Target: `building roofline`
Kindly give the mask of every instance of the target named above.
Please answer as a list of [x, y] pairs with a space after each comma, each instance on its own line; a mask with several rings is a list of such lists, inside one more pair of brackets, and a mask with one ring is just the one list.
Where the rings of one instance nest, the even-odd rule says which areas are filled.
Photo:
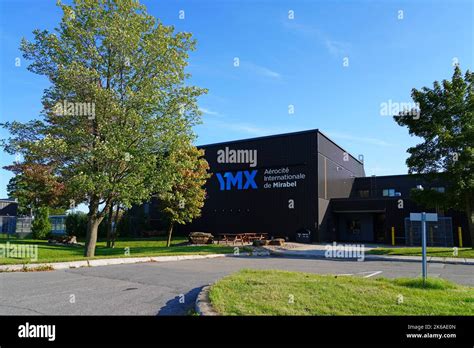
[[318, 129], [312, 129], [310, 130], [298, 131], [294, 132], [275, 134], [271, 135], [263, 136], [248, 138], [227, 141], [208, 144], [201, 145], [197, 145], [197, 147], [206, 147], [219, 145], [223, 145], [231, 143], [238, 143], [250, 141], [268, 139], [282, 137], [292, 135], [296, 135], [310, 133], [319, 133]]
[[232, 143], [238, 143], [250, 141], [256, 141], [281, 137], [297, 135], [312, 133], [320, 134], [321, 135], [333, 144], [353, 158], [353, 159], [362, 165], [364, 163], [360, 161], [330, 138], [325, 134], [318, 129], [309, 129], [311, 130], [306, 130], [293, 132], [270, 135], [257, 137], [241, 139], [228, 141], [214, 143], [201, 145], [197, 145], [197, 147], [202, 148], [210, 147], [211, 146], [224, 145]]
[[373, 177], [377, 178], [381, 178], [400, 177], [414, 177], [412, 178], [419, 177], [423, 177], [426, 175], [417, 173], [415, 174], [403, 174], [385, 175], [367, 175], [364, 177], [356, 177], [359, 179], [369, 179]]
[[318, 128], [317, 131], [317, 132], [329, 141], [340, 149], [345, 153], [349, 154], [350, 158], [351, 157], [360, 164], [363, 165], [364, 165], [364, 163], [347, 151], [330, 138], [326, 134], [322, 133]]

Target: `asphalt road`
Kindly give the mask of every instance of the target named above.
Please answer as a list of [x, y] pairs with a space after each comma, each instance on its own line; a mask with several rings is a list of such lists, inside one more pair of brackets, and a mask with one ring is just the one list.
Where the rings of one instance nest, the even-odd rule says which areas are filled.
[[[421, 265], [417, 262], [369, 261], [359, 262], [355, 261], [268, 257], [227, 257], [223, 258], [184, 261], [131, 264], [39, 272], [30, 272], [0, 273], [0, 315], [182, 315], [186, 314], [193, 308], [196, 297], [202, 287], [242, 268], [291, 270], [323, 274], [343, 274], [361, 277], [420, 277]], [[432, 263], [428, 265], [428, 272], [430, 276], [445, 278], [458, 283], [474, 286], [474, 265], [465, 265]]]

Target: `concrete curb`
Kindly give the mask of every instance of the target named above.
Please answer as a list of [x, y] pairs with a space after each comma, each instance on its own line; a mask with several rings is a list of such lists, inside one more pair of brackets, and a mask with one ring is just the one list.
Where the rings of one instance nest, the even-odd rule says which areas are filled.
[[[269, 251], [272, 256], [287, 257], [296, 257], [316, 259], [335, 260], [346, 260], [348, 259], [336, 258], [328, 258], [323, 255], [313, 254], [307, 253], [278, 251], [273, 250]], [[421, 257], [403, 256], [388, 256], [369, 254], [364, 255], [364, 261], [367, 260], [390, 261], [413, 262], [421, 262]], [[470, 265], [474, 265], [474, 259], [468, 258], [447, 258], [428, 256], [427, 258], [427, 262], [434, 263], [457, 264]]]
[[211, 286], [212, 285], [208, 285], [208, 286], [203, 287], [197, 297], [195, 303], [195, 311], [201, 316], [219, 316], [220, 314], [214, 310], [210, 301], [209, 297], [209, 293]]
[[164, 256], [139, 257], [135, 258], [120, 258], [100, 259], [96, 259], [80, 261], [61, 262], [49, 263], [20, 264], [8, 265], [0, 265], [0, 272], [11, 272], [27, 270], [32, 270], [45, 267], [56, 270], [85, 267], [91, 267], [112, 265], [154, 262], [165, 262], [186, 260], [207, 259], [223, 257], [235, 257], [258, 256], [268, 256], [271, 254], [266, 251], [258, 251], [256, 252], [251, 252], [239, 253], [238, 255], [232, 254], [219, 254], [197, 255], [186, 255]]
[[181, 255], [159, 256], [134, 257], [107, 259], [98, 259], [79, 261], [56, 262], [40, 263], [15, 264], [13, 265], [0, 265], [0, 272], [20, 272], [25, 270], [32, 270], [45, 267], [54, 270], [73, 268], [88, 267], [105, 266], [149, 262], [164, 262], [188, 260], [211, 259], [219, 257], [265, 256], [269, 256], [271, 254], [267, 251], [257, 251], [235, 254], [219, 254], [197, 255]]

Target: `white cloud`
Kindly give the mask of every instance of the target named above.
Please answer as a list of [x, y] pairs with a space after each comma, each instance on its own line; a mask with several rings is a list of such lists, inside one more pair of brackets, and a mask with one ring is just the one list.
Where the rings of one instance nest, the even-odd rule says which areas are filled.
[[292, 130], [287, 128], [269, 127], [264, 127], [256, 125], [251, 123], [234, 121], [226, 121], [214, 119], [208, 119], [201, 125], [208, 128], [217, 129], [223, 130], [228, 132], [235, 133], [236, 138], [246, 135], [255, 137], [278, 134], [292, 132]]
[[286, 28], [294, 32], [302, 34], [312, 38], [316, 40], [321, 44], [325, 46], [327, 50], [332, 56], [337, 57], [347, 56], [351, 48], [351, 43], [347, 42], [335, 40], [331, 38], [320, 30], [310, 26], [298, 23], [294, 23], [293, 21], [284, 21], [283, 23]]
[[280, 79], [281, 78], [281, 74], [266, 67], [255, 64], [251, 62], [245, 61], [246, 62], [242, 62], [242, 67], [246, 68], [251, 71], [257, 74], [262, 76], [276, 79]]
[[324, 41], [326, 47], [331, 55], [338, 57], [339, 57], [347, 55], [349, 50], [350, 46], [349, 44], [345, 42], [337, 41], [326, 38]]
[[215, 111], [212, 110], [207, 108], [201, 107], [199, 109], [203, 114], [215, 116], [219, 116], [220, 114], [219, 112]]

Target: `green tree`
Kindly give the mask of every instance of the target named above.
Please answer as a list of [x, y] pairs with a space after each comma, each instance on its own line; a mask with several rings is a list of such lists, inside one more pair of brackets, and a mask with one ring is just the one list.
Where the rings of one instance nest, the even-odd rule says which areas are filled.
[[190, 222], [195, 218], [200, 216], [206, 195], [206, 191], [203, 187], [210, 175], [208, 173], [209, 166], [206, 160], [203, 158], [204, 150], [200, 150], [189, 144], [188, 144], [175, 151], [170, 152], [163, 164], [163, 169], [170, 174], [166, 176], [170, 179], [167, 190], [158, 195], [161, 210], [169, 224], [168, 230], [167, 247], [170, 247], [173, 228], [175, 224], [184, 224]]
[[406, 150], [410, 155], [406, 162], [409, 168], [409, 173], [419, 173], [426, 174], [429, 180], [435, 182], [438, 178], [447, 183], [445, 194], [428, 190], [413, 192], [413, 197], [418, 201], [428, 206], [442, 206], [448, 208], [455, 208], [465, 212], [468, 218], [471, 240], [474, 249], [474, 104], [474, 74], [468, 70], [463, 76], [460, 67], [456, 66], [451, 80], [435, 81], [432, 88], [424, 87], [420, 90], [413, 89], [411, 95], [414, 101], [419, 106], [419, 114], [414, 117], [401, 114], [393, 117], [399, 125], [408, 127], [410, 135], [419, 137], [423, 139], [421, 143]]
[[25, 181], [22, 179], [21, 175], [16, 175], [10, 179], [7, 185], [7, 189], [8, 197], [16, 198], [18, 202], [18, 209], [17, 214], [20, 216], [24, 215], [28, 215], [32, 216], [34, 207], [34, 199], [29, 198], [32, 196], [29, 193], [29, 188]]
[[32, 215], [33, 210], [38, 207], [47, 206], [55, 213], [64, 212], [67, 204], [64, 198], [64, 185], [58, 182], [47, 166], [39, 164], [29, 163], [17, 163], [3, 168], [14, 172], [15, 176], [11, 178], [7, 186], [7, 190], [9, 197], [17, 198], [18, 202], [18, 215]]
[[63, 12], [61, 23], [54, 33], [44, 30], [34, 30], [34, 42], [22, 41], [21, 49], [24, 57], [32, 62], [28, 68], [32, 72], [46, 76], [53, 84], [43, 93], [43, 120], [34, 120], [25, 124], [14, 122], [4, 124], [12, 137], [3, 143], [6, 152], [22, 154], [26, 162], [47, 166], [58, 182], [64, 184], [66, 197], [78, 204], [83, 202], [88, 205], [88, 226], [84, 256], [94, 256], [99, 226], [112, 205], [119, 204], [125, 208], [149, 198], [152, 192], [158, 192], [161, 181], [156, 179], [158, 165], [171, 140], [181, 137], [189, 137], [193, 126], [201, 120], [196, 99], [207, 90], [184, 84], [189, 75], [185, 71], [189, 51], [194, 50], [196, 44], [190, 33], [174, 31], [173, 27], [164, 25], [147, 13], [145, 7], [134, 0], [74, 0], [72, 7], [58, 2]]
[[51, 231], [52, 226], [49, 220], [49, 211], [47, 207], [40, 207], [35, 209], [35, 213], [34, 218], [32, 222], [32, 228], [31, 226], [33, 237], [36, 239], [47, 239]]

